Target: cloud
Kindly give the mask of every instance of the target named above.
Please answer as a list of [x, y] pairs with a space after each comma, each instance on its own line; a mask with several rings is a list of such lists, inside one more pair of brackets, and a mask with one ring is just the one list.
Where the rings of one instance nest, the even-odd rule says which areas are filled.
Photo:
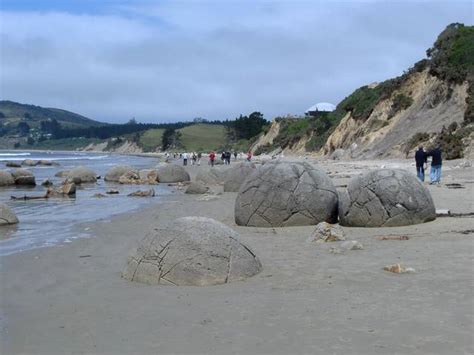
[[0, 81], [2, 98], [44, 106], [68, 109], [99, 120], [123, 122], [132, 117], [144, 122], [165, 122], [191, 119], [198, 116], [214, 119], [231, 118], [257, 110], [263, 112], [267, 118], [289, 113], [300, 114], [312, 104], [322, 101], [337, 103], [359, 86], [399, 75], [413, 63], [424, 57], [425, 50], [434, 42], [438, 33], [450, 22], [471, 22], [471, 2], [383, 2], [241, 1], [143, 1], [131, 6], [118, 5], [102, 14], [83, 14], [60, 12], [40, 12], [10, 11], [1, 13], [2, 24], [0, 28], [1, 62]]

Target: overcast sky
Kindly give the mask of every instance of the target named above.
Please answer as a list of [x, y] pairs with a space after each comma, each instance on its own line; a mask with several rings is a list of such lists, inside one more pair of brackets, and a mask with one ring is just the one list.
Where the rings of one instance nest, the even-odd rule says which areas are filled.
[[188, 0], [184, 1], [150, 0], [1, 0], [0, 20], [0, 98], [19, 102], [70, 110], [94, 119], [109, 122], [125, 122], [134, 117], [141, 122], [169, 122], [203, 117], [209, 119], [226, 119], [260, 110], [268, 120], [278, 115], [301, 114], [316, 102], [328, 102], [336, 104], [358, 87], [376, 81], [381, 81], [398, 75], [423, 57], [437, 36], [449, 23], [458, 22], [473, 25], [473, 1], [330, 1]]

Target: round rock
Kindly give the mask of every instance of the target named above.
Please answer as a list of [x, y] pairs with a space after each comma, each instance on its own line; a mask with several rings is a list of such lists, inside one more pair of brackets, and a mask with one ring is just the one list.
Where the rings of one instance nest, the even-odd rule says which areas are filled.
[[0, 170], [0, 186], [5, 186], [14, 185], [15, 183], [15, 181], [11, 173], [7, 171], [3, 170]]
[[75, 183], [89, 183], [96, 182], [97, 180], [97, 174], [92, 170], [88, 168], [83, 166], [79, 166], [69, 171], [69, 173], [66, 177]]
[[190, 176], [183, 167], [175, 164], [165, 163], [161, 163], [156, 167], [158, 178], [159, 183], [172, 183], [179, 182], [190, 181]]
[[16, 224], [19, 222], [17, 217], [13, 211], [6, 205], [2, 203], [0, 203], [0, 226], [5, 225]]
[[222, 284], [251, 277], [261, 271], [262, 266], [255, 254], [238, 240], [238, 234], [227, 226], [213, 219], [202, 217], [183, 217], [174, 221], [167, 226], [155, 229], [146, 236], [128, 259], [122, 277], [129, 280], [153, 285], [164, 284], [181, 286], [185, 285], [204, 286]]
[[226, 171], [224, 179], [224, 192], [238, 192], [243, 182], [249, 175], [255, 171], [255, 165], [250, 163], [239, 163], [241, 164], [234, 165]]
[[15, 182], [15, 184], [20, 185], [28, 185], [35, 186], [36, 184], [35, 178], [32, 172], [28, 170], [19, 168], [20, 169], [15, 169], [12, 173], [13, 178]]
[[235, 204], [235, 220], [238, 225], [262, 227], [275, 227], [313, 225], [325, 221], [333, 224], [337, 219], [337, 211], [338, 195], [332, 182], [323, 171], [306, 162], [272, 162], [267, 163], [247, 177], [241, 186]]
[[204, 194], [208, 192], [209, 191], [209, 187], [200, 182], [191, 182], [189, 186], [187, 188], [185, 192], [187, 194]]
[[104, 180], [106, 181], [113, 182], [118, 182], [121, 176], [127, 173], [132, 172], [136, 172], [136, 170], [130, 166], [126, 165], [120, 165], [112, 167], [105, 176]]
[[224, 181], [225, 173], [223, 169], [214, 167], [209, 167], [211, 168], [204, 168], [198, 172], [195, 179], [198, 181], [208, 185], [213, 185], [222, 184]]
[[400, 226], [416, 224], [434, 220], [436, 216], [435, 206], [429, 192], [417, 178], [416, 176], [407, 171], [398, 169], [383, 169], [368, 172], [351, 180], [348, 185], [347, 192], [341, 195], [339, 206], [339, 212], [340, 224], [347, 226], [365, 227]]

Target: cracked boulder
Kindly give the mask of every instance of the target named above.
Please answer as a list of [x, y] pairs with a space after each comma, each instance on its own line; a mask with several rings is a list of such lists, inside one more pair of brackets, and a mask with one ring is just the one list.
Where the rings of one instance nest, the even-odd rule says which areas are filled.
[[224, 179], [224, 192], [238, 192], [243, 182], [251, 173], [255, 171], [255, 164], [247, 163], [239, 163], [241, 164], [234, 165], [226, 171]]
[[17, 224], [19, 222], [17, 217], [13, 211], [6, 205], [2, 203], [0, 203], [0, 226], [5, 225]]
[[400, 226], [416, 224], [430, 221], [436, 218], [435, 206], [429, 192], [415, 176], [407, 171], [398, 169], [381, 169], [366, 173], [351, 180], [348, 185], [346, 192], [340, 195], [339, 210], [340, 224], [346, 226], [365, 227]]
[[161, 228], [156, 228], [146, 236], [128, 259], [127, 263], [122, 275], [124, 279], [153, 285], [162, 284], [182, 286], [186, 285], [203, 286], [222, 284], [248, 278], [260, 272], [262, 268], [260, 261], [253, 252], [239, 241], [237, 233], [225, 225], [211, 218], [199, 217], [184, 217], [175, 220], [168, 225]]
[[221, 184], [224, 182], [225, 174], [224, 170], [220, 168], [212, 167], [208, 168], [205, 168], [199, 171], [196, 176], [196, 181], [201, 182], [207, 185], [216, 185]]
[[126, 165], [118, 165], [113, 167], [109, 170], [105, 176], [104, 180], [106, 181], [113, 182], [118, 182], [121, 176], [122, 176], [128, 173], [132, 173], [136, 172], [136, 170], [130, 166]]
[[337, 211], [338, 195], [332, 182], [323, 171], [306, 162], [272, 162], [264, 165], [248, 176], [241, 186], [235, 204], [235, 220], [238, 225], [261, 227], [276, 227], [293, 226], [314, 225], [324, 221], [331, 223], [335, 223], [337, 219]]
[[156, 168], [158, 178], [157, 178], [160, 183], [174, 183], [179, 182], [190, 181], [190, 176], [182, 166], [174, 164], [164, 163], [160, 163]]

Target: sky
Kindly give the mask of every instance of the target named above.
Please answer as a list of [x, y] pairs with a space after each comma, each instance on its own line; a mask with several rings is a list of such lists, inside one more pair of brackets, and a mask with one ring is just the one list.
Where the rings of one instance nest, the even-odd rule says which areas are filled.
[[222, 0], [0, 0], [0, 98], [40, 106], [66, 109], [100, 121], [122, 123], [134, 118], [140, 122], [163, 122], [186, 121], [199, 117], [214, 120], [230, 119], [256, 111], [262, 112], [267, 119], [289, 114], [298, 115], [317, 102], [338, 103], [358, 87], [397, 76], [421, 59], [443, 29], [450, 23], [457, 22], [472, 25], [474, 21], [474, 2], [453, 0], [439, 1], [400, 0], [396, 1]]

